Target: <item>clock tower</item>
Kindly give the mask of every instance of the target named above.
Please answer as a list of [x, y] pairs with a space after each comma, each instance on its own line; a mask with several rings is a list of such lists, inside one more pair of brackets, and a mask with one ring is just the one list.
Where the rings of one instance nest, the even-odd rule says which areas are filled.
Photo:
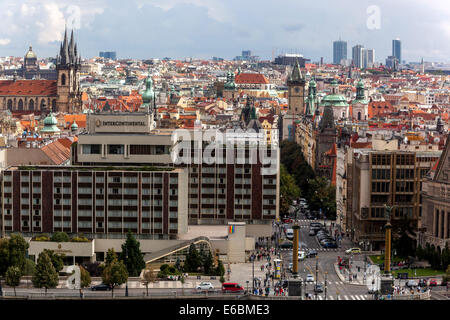
[[305, 100], [305, 90], [306, 80], [302, 76], [302, 75], [298, 61], [297, 60], [292, 72], [287, 82], [288, 90], [288, 115], [298, 116], [299, 115], [303, 115], [305, 106], [304, 102]]

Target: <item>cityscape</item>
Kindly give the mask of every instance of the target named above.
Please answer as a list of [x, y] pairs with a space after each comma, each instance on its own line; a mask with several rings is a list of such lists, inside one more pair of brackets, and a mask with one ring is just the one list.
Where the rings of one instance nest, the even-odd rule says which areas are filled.
[[[180, 59], [187, 52], [180, 41], [180, 54], [171, 54], [175, 45], [169, 37], [170, 49], [160, 56], [146, 50], [129, 57], [120, 41], [95, 44], [88, 35], [89, 25], [76, 15], [102, 15], [88, 6], [24, 1], [21, 7], [23, 18], [49, 9], [59, 11], [59, 23], [48, 42], [30, 32], [24, 43], [6, 33], [0, 36], [0, 301], [40, 300], [117, 301], [137, 299], [179, 301], [238, 300], [242, 303], [260, 303], [257, 309], [223, 309], [224, 314], [268, 315], [270, 303], [294, 301], [376, 301], [381, 304], [386, 300], [449, 300], [450, 260], [450, 59], [445, 60], [434, 47], [417, 48], [408, 35], [390, 25], [389, 37], [378, 37], [377, 42], [340, 28], [328, 32], [334, 36], [319, 55], [311, 54], [314, 44], [303, 41], [291, 44], [267, 43], [264, 50], [253, 42], [232, 53], [214, 47], [215, 56], [204, 57], [205, 50], [199, 45], [199, 54]], [[160, 15], [203, 8], [209, 17], [228, 13], [226, 4], [175, 1], [171, 4], [154, 6]], [[367, 32], [379, 31], [385, 6], [364, 7]], [[179, 315], [213, 316], [214, 309], [191, 309], [188, 305], [177, 310]], [[287, 29], [302, 32], [302, 26], [290, 25]], [[139, 7], [143, 15], [151, 6], [147, 3]], [[50, 57], [39, 53], [57, 48]], [[22, 54], [16, 57], [17, 48], [23, 48]], [[125, 29], [134, 22], [123, 21]]]

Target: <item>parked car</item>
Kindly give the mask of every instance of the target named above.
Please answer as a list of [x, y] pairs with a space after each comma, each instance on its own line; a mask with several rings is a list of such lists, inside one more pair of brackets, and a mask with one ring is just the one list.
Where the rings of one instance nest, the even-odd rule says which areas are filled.
[[108, 291], [112, 290], [112, 287], [109, 285], [101, 283], [101, 284], [96, 285], [91, 287], [91, 291]]
[[223, 283], [222, 286], [222, 292], [227, 293], [240, 293], [244, 292], [244, 288], [237, 283]]
[[429, 282], [429, 286], [437, 286], [437, 280], [435, 279], [431, 279]]
[[285, 223], [293, 223], [293, 219], [289, 218], [284, 218], [283, 221]]
[[337, 243], [333, 241], [329, 241], [331, 242], [326, 242], [323, 244], [321, 245], [325, 248], [338, 248]]
[[286, 238], [290, 240], [292, 240], [294, 236], [294, 232], [293, 229], [287, 229], [286, 232]]
[[311, 274], [307, 274], [305, 281], [308, 282], [314, 282], [314, 276]]
[[309, 250], [306, 254], [306, 258], [309, 258], [317, 256], [317, 254], [318, 254], [316, 250]]
[[293, 244], [292, 241], [285, 241], [280, 244], [280, 248], [290, 249], [293, 248]]
[[368, 293], [371, 294], [375, 294], [377, 291], [375, 285], [374, 287], [370, 287], [368, 290]]
[[406, 286], [411, 288], [413, 287], [417, 287], [418, 285], [417, 281], [413, 280], [409, 280], [406, 282]]
[[309, 236], [315, 236], [316, 235], [316, 231], [314, 229], [310, 229], [309, 232]]
[[314, 285], [314, 291], [315, 293], [319, 293], [323, 292], [323, 285], [320, 283], [316, 283], [318, 284]]
[[210, 283], [212, 282], [202, 282], [198, 285], [197, 285], [196, 289], [199, 290], [214, 290], [214, 288], [212, 284]]
[[361, 249], [359, 248], [351, 248], [347, 250], [344, 252], [347, 254], [359, 254], [361, 253]]
[[425, 279], [420, 279], [418, 285], [422, 287], [428, 286], [427, 285], [427, 280]]

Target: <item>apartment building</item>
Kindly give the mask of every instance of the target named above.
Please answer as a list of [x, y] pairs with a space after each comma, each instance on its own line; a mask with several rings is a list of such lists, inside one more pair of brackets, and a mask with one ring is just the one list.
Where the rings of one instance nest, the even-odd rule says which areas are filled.
[[424, 178], [440, 155], [440, 152], [414, 152], [392, 151], [380, 151], [364, 149], [354, 150], [352, 158], [351, 173], [347, 183], [351, 184], [351, 192], [347, 191], [347, 202], [351, 202], [350, 221], [346, 221], [353, 240], [370, 249], [378, 250], [384, 246], [384, 233], [383, 228], [387, 221], [385, 209], [385, 204], [393, 207], [391, 222], [395, 226], [404, 219], [408, 219], [417, 231], [421, 227], [422, 205], [420, 192]]

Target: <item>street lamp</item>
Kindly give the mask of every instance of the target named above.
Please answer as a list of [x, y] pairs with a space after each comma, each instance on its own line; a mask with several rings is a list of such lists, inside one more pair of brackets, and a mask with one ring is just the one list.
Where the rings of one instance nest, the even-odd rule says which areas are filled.
[[[249, 285], [249, 281], [248, 280], [246, 281], [247, 287], [247, 295], [248, 293]], [[254, 291], [253, 289], [253, 291], [252, 294]]]
[[253, 257], [252, 260], [252, 292], [254, 292], [255, 286], [254, 271], [254, 263], [255, 257]]
[[325, 272], [325, 285], [324, 289], [325, 295], [325, 300], [327, 300], [327, 272]]
[[318, 256], [316, 256], [316, 270], [315, 274], [316, 274], [314, 293], [315, 291], [315, 300], [317, 300], [317, 292], [318, 276]]
[[[128, 291], [128, 278], [127, 276], [126, 285], [125, 292], [125, 296], [127, 297], [129, 296]], [[127, 262], [128, 256], [127, 247], [125, 247], [125, 264], [127, 267]]]

